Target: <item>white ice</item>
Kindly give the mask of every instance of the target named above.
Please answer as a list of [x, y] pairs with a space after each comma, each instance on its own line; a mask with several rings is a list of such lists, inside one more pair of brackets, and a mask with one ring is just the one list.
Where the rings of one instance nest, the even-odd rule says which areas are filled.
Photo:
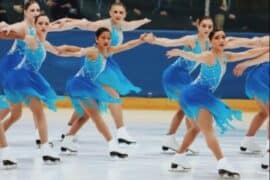
[[[34, 124], [32, 120], [31, 114], [28, 109], [24, 109], [23, 118], [19, 121], [8, 131], [7, 135], [12, 154], [18, 158], [18, 168], [14, 170], [0, 170], [0, 180], [152, 180], [177, 180], [181, 179], [188, 180], [210, 180], [219, 179], [216, 170], [217, 162], [210, 151], [206, 146], [203, 137], [200, 135], [195, 142], [195, 146], [200, 152], [200, 156], [188, 157], [193, 168], [190, 172], [182, 173], [173, 173], [168, 171], [168, 162], [173, 155], [161, 153], [161, 143], [174, 113], [173, 111], [153, 111], [131, 110], [124, 110], [124, 117], [126, 126], [130, 134], [137, 139], [138, 144], [130, 147], [125, 147], [130, 155], [129, 160], [112, 161], [107, 154], [108, 146], [91, 121], [79, 132], [79, 153], [75, 156], [62, 156], [62, 162], [57, 165], [44, 165], [39, 155], [39, 151], [34, 144]], [[243, 122], [238, 122], [234, 123], [236, 129], [228, 131], [225, 135], [218, 135], [222, 149], [225, 155], [240, 171], [242, 180], [269, 180], [269, 172], [260, 171], [260, 161], [262, 154], [252, 155], [244, 155], [239, 152], [239, 145], [244, 136], [251, 118], [254, 113], [245, 113]], [[60, 109], [56, 113], [46, 110], [48, 122], [50, 138], [54, 143], [58, 152], [59, 150], [61, 133], [65, 132], [67, 128], [67, 122], [72, 112], [71, 109]], [[264, 148], [266, 140], [266, 125], [257, 134], [258, 143]], [[103, 116], [115, 136], [116, 132], [115, 127], [109, 114]], [[177, 137], [179, 141], [185, 132], [184, 123], [178, 131]]]

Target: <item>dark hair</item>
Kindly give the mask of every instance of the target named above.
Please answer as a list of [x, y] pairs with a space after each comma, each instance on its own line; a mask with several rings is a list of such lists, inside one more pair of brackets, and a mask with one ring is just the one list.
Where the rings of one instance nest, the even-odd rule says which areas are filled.
[[27, 0], [26, 2], [25, 0], [24, 6], [24, 10], [27, 10], [31, 5], [36, 3], [37, 5], [38, 3], [38, 2], [34, 0]]
[[40, 14], [39, 15], [35, 17], [35, 22], [34, 20], [35, 24], [36, 24], [39, 18], [44, 16], [49, 18], [46, 14], [42, 13]]
[[213, 19], [209, 16], [202, 16], [198, 18], [197, 19], [198, 24], [199, 24], [204, 20], [211, 20], [213, 23]]
[[111, 4], [110, 8], [111, 10], [113, 6], [121, 6], [126, 10], [127, 9], [125, 5], [121, 2], [115, 2]]
[[209, 37], [210, 41], [211, 41], [216, 33], [220, 31], [223, 31], [223, 29], [217, 28], [213, 30], [209, 35]]
[[95, 35], [96, 33], [96, 38], [97, 38], [104, 32], [109, 32], [111, 31], [107, 28], [105, 27], [101, 27], [96, 31]]

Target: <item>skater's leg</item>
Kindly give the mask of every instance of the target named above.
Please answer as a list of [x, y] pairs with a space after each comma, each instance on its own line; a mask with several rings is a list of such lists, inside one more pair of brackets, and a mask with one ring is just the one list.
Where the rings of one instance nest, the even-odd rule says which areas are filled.
[[9, 152], [9, 150], [5, 135], [4, 129], [1, 122], [0, 123], [0, 163], [6, 168], [12, 168], [16, 167], [17, 163], [15, 158], [14, 157], [12, 158]]
[[184, 115], [183, 111], [179, 109], [174, 115], [172, 120], [167, 134], [164, 138], [163, 142], [162, 143], [162, 147], [161, 147], [164, 152], [167, 152], [169, 150], [176, 151], [178, 147], [179, 146], [175, 136], [177, 130], [181, 123], [183, 119]]
[[[123, 115], [122, 104], [118, 104], [112, 103], [113, 104], [109, 104], [109, 108], [114, 121], [117, 129], [117, 138], [119, 142], [119, 143], [132, 144], [136, 143], [136, 142], [133, 137], [130, 136], [127, 131], [125, 127], [123, 119]], [[116, 98], [120, 98], [119, 93], [117, 92], [113, 89], [111, 87], [105, 86], [104, 88], [111, 96]]]
[[190, 127], [187, 131], [185, 135], [181, 145], [177, 152], [179, 153], [183, 153], [187, 151], [188, 147], [192, 144], [194, 140], [200, 131], [200, 130], [194, 121], [190, 120], [189, 125], [190, 123]]
[[10, 127], [13, 124], [21, 117], [22, 113], [22, 105], [20, 104], [16, 104], [10, 103], [10, 115], [7, 119], [3, 121], [3, 127], [6, 132]]
[[0, 112], [0, 121], [1, 121], [7, 116], [10, 111], [9, 108], [5, 108], [7, 109], [1, 109]]
[[45, 113], [44, 114], [43, 106], [40, 100], [36, 98], [32, 97], [30, 99], [30, 110], [32, 111], [33, 117], [36, 121], [38, 130], [39, 130], [39, 133], [41, 145], [41, 151], [42, 157], [45, 162], [49, 161], [50, 162], [56, 162], [60, 161], [60, 157], [53, 151], [51, 147], [48, 143], [48, 131]]
[[182, 121], [184, 117], [184, 113], [183, 111], [179, 109], [175, 114], [173, 117], [172, 121], [170, 125], [169, 130], [167, 134], [167, 135], [171, 135], [175, 134]]
[[240, 151], [243, 152], [247, 152], [254, 153], [262, 151], [259, 145], [256, 141], [256, 140], [255, 136], [258, 130], [262, 125], [265, 121], [269, 115], [269, 111], [267, 107], [265, 105], [258, 101], [256, 101], [258, 104], [260, 109], [258, 113], [254, 116], [252, 120], [246, 135], [241, 143], [240, 147]]

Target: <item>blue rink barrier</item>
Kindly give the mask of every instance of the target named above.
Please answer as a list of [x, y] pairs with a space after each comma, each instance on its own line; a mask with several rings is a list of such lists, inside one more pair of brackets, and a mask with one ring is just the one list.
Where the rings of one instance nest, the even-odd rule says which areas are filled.
[[[167, 59], [165, 55], [166, 51], [172, 48], [166, 48], [154, 45], [145, 44], [131, 50], [114, 55], [114, 59], [118, 62], [121, 68], [128, 78], [136, 85], [142, 88], [142, 92], [138, 94], [131, 94], [127, 96], [152, 97], [165, 97], [165, 95], [161, 83], [161, 79], [164, 69], [170, 65], [176, 59]], [[48, 53], [47, 57], [42, 67], [41, 72], [56, 90], [58, 94], [63, 95], [65, 94], [65, 85], [68, 79], [76, 74], [83, 62], [82, 58], [62, 58]], [[67, 44], [85, 47], [94, 45], [95, 41], [94, 33], [92, 32], [77, 30], [72, 30], [70, 31], [49, 33], [47, 38], [52, 44], [57, 45]], [[227, 67], [227, 71], [222, 81], [220, 86], [216, 92], [216, 95], [223, 98], [233, 98], [246, 99], [244, 92], [245, 75], [239, 78], [233, 77], [232, 70], [236, 63], [229, 63]], [[197, 33], [194, 31], [176, 31], [141, 30], [124, 33], [125, 41], [138, 38], [140, 34], [146, 31], [149, 32], [153, 32], [156, 36], [172, 38], [178, 38], [190, 34]], [[8, 51], [11, 46], [13, 41], [7, 40], [0, 40], [0, 55], [1, 57]], [[258, 33], [228, 33], [227, 36], [252, 37], [265, 35]], [[198, 70], [193, 73], [194, 78], [198, 74]], [[244, 49], [240, 48], [233, 51], [240, 51]]]

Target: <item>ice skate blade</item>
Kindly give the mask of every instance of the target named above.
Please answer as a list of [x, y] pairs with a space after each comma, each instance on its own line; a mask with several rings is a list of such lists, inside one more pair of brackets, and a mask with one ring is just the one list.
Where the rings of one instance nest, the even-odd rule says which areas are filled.
[[60, 158], [56, 158], [48, 156], [43, 156], [42, 158], [44, 163], [47, 165], [51, 165], [60, 163]]
[[1, 165], [1, 169], [6, 170], [10, 170], [18, 168], [17, 167], [17, 163], [14, 162], [9, 160], [3, 160]]
[[162, 146], [161, 148], [163, 153], [169, 153], [167, 154], [171, 153], [169, 154], [173, 153], [177, 153], [175, 152], [178, 151], [170, 147], [166, 146]]
[[269, 165], [261, 164], [261, 169], [265, 171], [270, 171]]
[[169, 170], [171, 172], [186, 172], [191, 171], [191, 168], [184, 167], [174, 163], [171, 163]]
[[241, 146], [240, 149], [240, 153], [243, 154], [251, 155], [254, 154], [259, 154], [262, 152], [260, 150], [256, 151], [250, 151], [248, 148], [244, 147]]
[[129, 141], [125, 139], [121, 138], [118, 138], [118, 143], [121, 144], [125, 144], [129, 145], [136, 144], [136, 141]]
[[127, 159], [128, 158], [128, 154], [116, 152], [117, 151], [112, 151], [111, 153], [110, 151], [110, 156], [113, 160], [122, 159]]
[[75, 155], [79, 152], [77, 150], [73, 150], [65, 147], [61, 147], [60, 150], [62, 154], [67, 155]]
[[235, 179], [236, 180], [240, 179], [240, 174], [235, 172], [230, 172], [226, 170], [222, 169], [220, 169], [219, 171], [218, 169], [219, 176], [223, 179]]

